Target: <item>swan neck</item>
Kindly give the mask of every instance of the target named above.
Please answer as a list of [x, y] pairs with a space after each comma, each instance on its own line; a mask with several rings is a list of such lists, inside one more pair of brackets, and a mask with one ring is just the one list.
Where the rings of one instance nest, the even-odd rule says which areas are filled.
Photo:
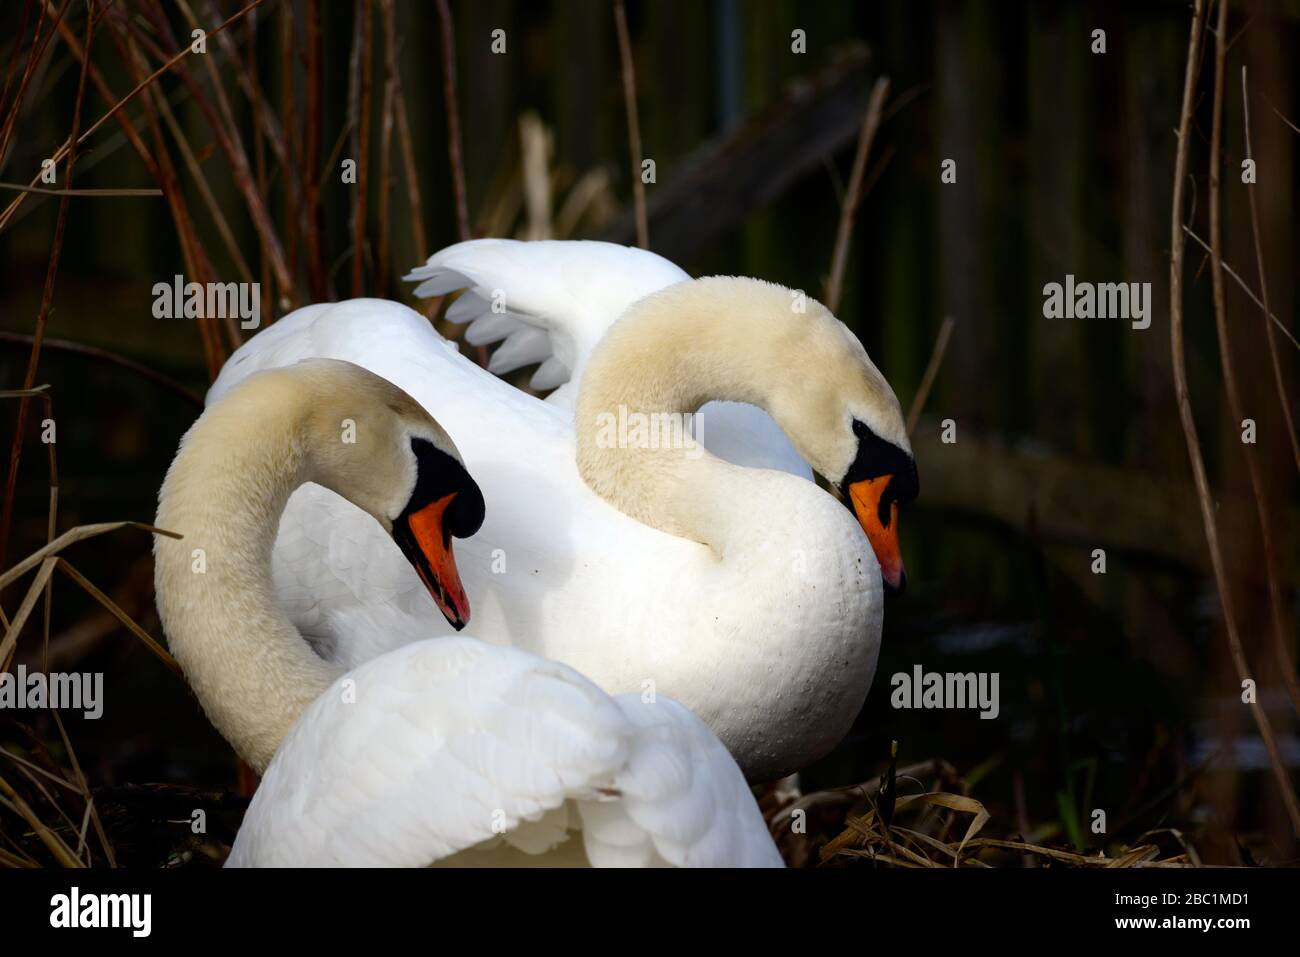
[[704, 543], [722, 555], [745, 520], [735, 514], [746, 507], [753, 471], [729, 464], [705, 451], [701, 443], [706, 425], [698, 416], [699, 407], [712, 400], [747, 402], [771, 412], [770, 372], [780, 360], [780, 343], [773, 338], [770, 324], [704, 284], [715, 280], [698, 280], [679, 284], [641, 300], [610, 328], [591, 358], [582, 379], [575, 411], [578, 467], [583, 478], [592, 489], [624, 513], [662, 531]]
[[319, 658], [280, 608], [272, 583], [271, 557], [281, 515], [293, 490], [311, 478], [310, 455], [303, 440], [307, 419], [294, 404], [291, 391], [258, 400], [248, 390], [228, 396], [206, 412], [185, 437], [161, 489], [157, 526], [183, 534], [183, 539], [155, 538], [155, 585], [160, 616], [172, 650], [211, 721], [246, 761], [260, 773], [303, 710], [330, 685], [342, 670]]

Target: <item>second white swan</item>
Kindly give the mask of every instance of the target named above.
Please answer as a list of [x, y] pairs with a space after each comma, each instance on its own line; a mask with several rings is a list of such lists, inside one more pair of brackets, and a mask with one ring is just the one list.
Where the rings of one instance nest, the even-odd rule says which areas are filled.
[[156, 601], [172, 650], [212, 721], [244, 758], [265, 774], [229, 858], [230, 865], [592, 864], [597, 865], [780, 866], [781, 860], [734, 759], [701, 721], [663, 695], [610, 697], [568, 666], [459, 636], [408, 644], [347, 673], [315, 653], [279, 608], [270, 585], [270, 556], [278, 520], [292, 492], [308, 480], [332, 489], [389, 540], [388, 550], [408, 561], [447, 620], [463, 625], [470, 608], [456, 568], [452, 539], [473, 535], [483, 520], [484, 500], [449, 437], [414, 401], [389, 383], [349, 363], [315, 359], [253, 377], [210, 407], [186, 435], [161, 489], [157, 522], [185, 537], [156, 539]]
[[[713, 728], [751, 778], [777, 777], [824, 755], [846, 734], [871, 684], [880, 641], [884, 588], [903, 585], [897, 509], [917, 494], [917, 472], [896, 396], [854, 335], [820, 304], [795, 290], [751, 279], [719, 277], [693, 280], [652, 254], [594, 243], [514, 243], [479, 241], [443, 250], [418, 272], [428, 294], [466, 287], [470, 309], [500, 304], [511, 327], [559, 342], [555, 354], [572, 364], [578, 395], [546, 403], [519, 391], [463, 357], [417, 313], [396, 303], [368, 300], [309, 306], [279, 320], [233, 354], [210, 393], [211, 403], [252, 372], [315, 357], [346, 359], [377, 373], [405, 390], [453, 432], [489, 504], [483, 529], [462, 549], [461, 571], [474, 598], [476, 635], [569, 664], [610, 693], [653, 691], [678, 699]], [[292, 620], [329, 661], [351, 667], [405, 642], [447, 631], [418, 578], [373, 525], [324, 488], [307, 486], [295, 494], [282, 520], [274, 557], [275, 588]], [[724, 459], [685, 442], [674, 448], [640, 447], [636, 415], [672, 423], [713, 401], [726, 399], [751, 414], [744, 428], [730, 430]], [[798, 457], [774, 453], [755, 406], [769, 414], [804, 460], [841, 490], [850, 512], [798, 472]], [[562, 319], [565, 312], [596, 315], [617, 308], [605, 334]], [[703, 443], [712, 448], [710, 420], [705, 417]], [[745, 434], [761, 439], [761, 448], [745, 448]]]

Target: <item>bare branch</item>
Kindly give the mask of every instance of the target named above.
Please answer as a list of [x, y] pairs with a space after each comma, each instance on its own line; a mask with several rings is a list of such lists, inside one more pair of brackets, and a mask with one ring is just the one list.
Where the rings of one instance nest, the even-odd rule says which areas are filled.
[[955, 322], [949, 315], [943, 319], [930, 359], [908, 414], [906, 427], [909, 436], [913, 433], [932, 387], [945, 354]]
[[642, 176], [642, 146], [637, 105], [635, 72], [623, 0], [615, 0], [614, 11], [622, 70], [622, 81], [628, 130], [630, 160], [638, 246], [644, 249], [649, 249], [648, 224], [644, 183]]
[[[1297, 470], [1300, 471], [1300, 444], [1293, 419], [1271, 322], [1265, 322], [1265, 329], [1274, 380]], [[1269, 303], [1258, 211], [1255, 193], [1255, 183], [1247, 184], [1247, 191], [1254, 247], [1257, 263], [1262, 307], [1267, 318], [1272, 319]], [[1253, 161], [1250, 125], [1249, 101], [1247, 85], [1247, 67], [1243, 65], [1241, 74], [1245, 152], [1246, 158]]]
[[[1184, 252], [1183, 209], [1183, 190], [1186, 177], [1202, 23], [1205, 15], [1205, 0], [1195, 0], [1186, 69], [1173, 184], [1170, 273], [1171, 349], [1176, 398], [1187, 447], [1214, 575], [1220, 599], [1229, 648], [1239, 679], [1244, 682], [1252, 673], [1244, 653], [1233, 607], [1230, 587], [1219, 541], [1213, 494], [1209, 486], [1192, 409], [1186, 374], [1182, 301], [1182, 276]], [[1300, 834], [1300, 805], [1280, 754], [1268, 716], [1256, 698], [1249, 705], [1267, 752], [1295, 833]], [[1221, 38], [1217, 59], [1215, 112], [1217, 129], [1221, 124], [1223, 42]], [[1217, 149], [1211, 155], [1216, 169], [1211, 178], [1212, 207], [1218, 204]], [[1226, 22], [1226, 7], [1221, 0], [1219, 37]]]
[[460, 120], [457, 97], [454, 24], [448, 0], [437, 0], [437, 12], [440, 24], [443, 67], [443, 89], [448, 131], [448, 149], [459, 240], [464, 241], [472, 238], [468, 209], [462, 154]]
[[891, 84], [887, 77], [879, 77], [873, 88], [860, 132], [849, 182], [841, 208], [841, 212], [832, 259], [831, 270], [826, 284], [825, 305], [833, 314], [838, 310], [842, 296], [843, 276], [847, 261], [847, 255], [857, 209], [863, 194], [863, 184], [867, 160], [873, 140], [880, 124], [884, 105]]

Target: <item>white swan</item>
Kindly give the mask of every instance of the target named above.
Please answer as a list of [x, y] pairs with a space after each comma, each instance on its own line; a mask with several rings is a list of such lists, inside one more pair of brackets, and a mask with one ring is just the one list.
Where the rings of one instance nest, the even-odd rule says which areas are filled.
[[209, 408], [185, 436], [160, 492], [158, 523], [186, 537], [155, 541], [157, 603], [173, 651], [214, 724], [254, 767], [267, 770], [228, 861], [232, 866], [583, 863], [599, 865], [779, 866], [781, 861], [738, 767], [706, 725], [664, 696], [611, 698], [569, 667], [459, 636], [411, 643], [347, 673], [313, 653], [281, 611], [269, 583], [271, 551], [279, 516], [294, 489], [308, 480], [333, 489], [391, 539], [389, 551], [407, 557], [450, 622], [463, 623], [469, 612], [450, 541], [474, 533], [483, 518], [483, 499], [447, 435], [415, 402], [388, 382], [347, 362], [311, 360], [253, 377]]
[[[402, 387], [453, 431], [489, 504], [484, 528], [462, 548], [461, 571], [475, 599], [475, 635], [567, 663], [612, 694], [651, 688], [680, 701], [715, 731], [751, 778], [774, 778], [824, 755], [843, 737], [860, 708], [874, 673], [882, 620], [882, 579], [902, 585], [896, 509], [917, 493], [916, 472], [897, 399], [856, 338], [820, 304], [782, 287], [750, 279], [714, 278], [673, 282], [675, 266], [643, 273], [637, 263], [651, 255], [593, 243], [516, 244], [482, 240], [441, 251], [422, 271], [424, 293], [470, 285], [475, 325], [498, 318], [474, 311], [503, 303], [514, 336], [533, 328], [579, 376], [578, 393], [544, 402], [522, 393], [465, 359], [418, 314], [390, 301], [359, 300], [301, 308], [257, 335], [233, 355], [210, 392], [210, 402], [251, 372], [317, 356], [354, 361]], [[372, 526], [329, 492], [308, 485], [295, 494], [282, 520], [274, 561], [275, 587], [292, 620], [330, 660], [350, 667], [407, 641], [445, 631], [417, 579]], [[717, 419], [704, 419], [704, 444], [721, 433], [731, 461], [695, 449], [602, 449], [602, 428], [625, 413], [692, 413], [711, 400], [729, 400]], [[806, 471], [798, 455], [841, 489], [862, 523], [815, 484], [787, 472]], [[584, 361], [601, 309], [619, 313]], [[797, 457], [770, 440], [768, 413], [793, 444]]]

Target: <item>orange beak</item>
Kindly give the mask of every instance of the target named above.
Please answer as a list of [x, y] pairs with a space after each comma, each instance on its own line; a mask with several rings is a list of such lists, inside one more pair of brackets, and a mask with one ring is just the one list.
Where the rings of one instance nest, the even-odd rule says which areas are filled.
[[881, 499], [893, 476], [885, 475], [859, 481], [847, 486], [854, 512], [867, 536], [879, 563], [887, 593], [900, 594], [905, 587], [906, 579], [900, 549], [898, 534], [898, 502], [891, 502], [882, 522]]
[[394, 522], [394, 538], [450, 624], [459, 632], [470, 618], [469, 602], [457, 569], [451, 543], [451, 536], [444, 530], [444, 514], [456, 494], [452, 493]]

